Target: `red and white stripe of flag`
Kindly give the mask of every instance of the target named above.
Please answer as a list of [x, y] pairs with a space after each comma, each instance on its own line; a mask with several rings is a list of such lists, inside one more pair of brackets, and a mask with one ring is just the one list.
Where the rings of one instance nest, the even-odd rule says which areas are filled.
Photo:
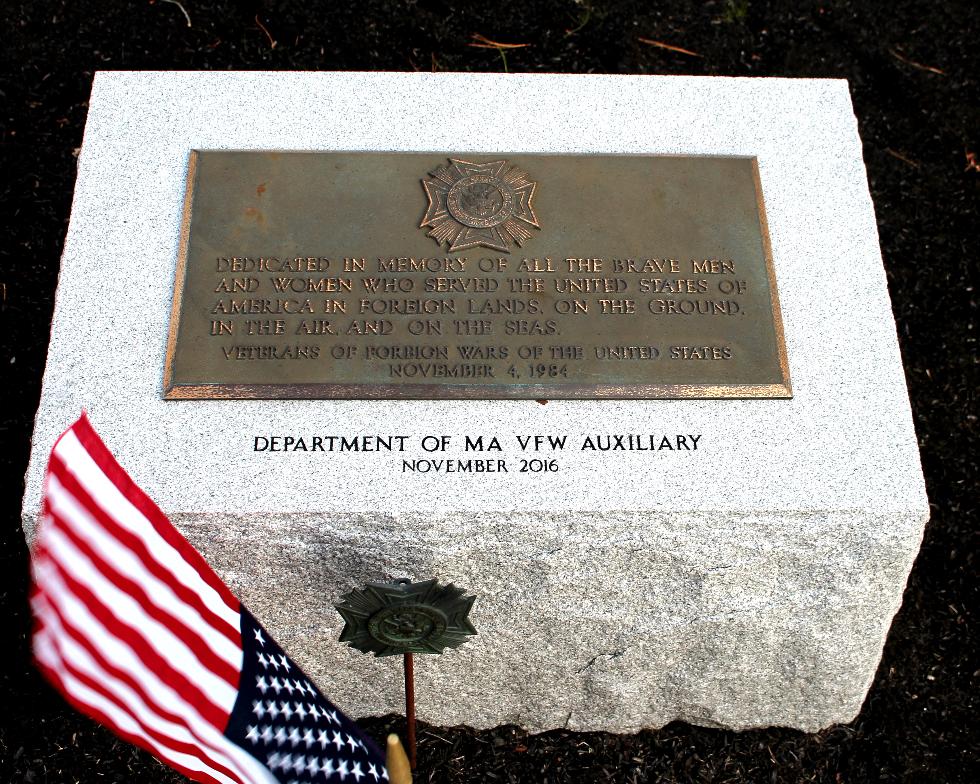
[[76, 708], [110, 727], [123, 738], [144, 748], [195, 781], [228, 784], [275, 784], [276, 776], [223, 734], [237, 697], [242, 663], [239, 603], [203, 559], [118, 464], [84, 415], [58, 439], [50, 457], [41, 517], [32, 558], [33, 584], [31, 603], [35, 618], [34, 651], [38, 666]]

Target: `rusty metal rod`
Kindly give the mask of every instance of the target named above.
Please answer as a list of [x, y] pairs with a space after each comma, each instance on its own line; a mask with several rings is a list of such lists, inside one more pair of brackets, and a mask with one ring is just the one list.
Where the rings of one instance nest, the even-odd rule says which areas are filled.
[[405, 693], [406, 703], [407, 737], [408, 754], [412, 772], [416, 769], [416, 728], [414, 682], [414, 665], [412, 653], [404, 653], [404, 662]]

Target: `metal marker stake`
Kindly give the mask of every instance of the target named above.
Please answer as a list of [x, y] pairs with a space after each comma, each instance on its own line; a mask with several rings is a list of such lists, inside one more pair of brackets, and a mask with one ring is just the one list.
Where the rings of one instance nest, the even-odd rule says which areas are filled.
[[412, 771], [416, 770], [416, 728], [414, 682], [414, 662], [412, 653], [404, 653], [404, 662], [405, 694], [406, 701], [407, 739], [409, 760]]
[[334, 605], [346, 623], [339, 640], [363, 652], [380, 656], [403, 655], [405, 686], [408, 755], [411, 771], [416, 769], [416, 721], [413, 653], [441, 654], [445, 648], [456, 648], [477, 632], [467, 617], [475, 598], [452, 584], [442, 585], [435, 579], [413, 583], [405, 577], [391, 582], [370, 582], [362, 589], [354, 589]]

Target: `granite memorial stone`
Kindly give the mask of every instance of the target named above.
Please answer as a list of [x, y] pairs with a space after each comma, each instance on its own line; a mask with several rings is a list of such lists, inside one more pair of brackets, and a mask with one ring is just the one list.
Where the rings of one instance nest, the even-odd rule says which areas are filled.
[[[55, 437], [84, 409], [120, 461], [312, 677], [355, 717], [401, 710], [401, 673], [336, 641], [342, 624], [331, 603], [363, 583], [436, 575], [479, 594], [470, 616], [480, 635], [432, 660], [419, 672], [419, 717], [432, 723], [632, 731], [676, 720], [735, 729], [779, 724], [811, 731], [851, 719], [861, 707], [920, 542], [928, 508], [859, 138], [845, 81], [547, 75], [113, 72], [95, 75], [61, 273], [22, 515], [30, 539], [39, 511], [44, 463]], [[368, 262], [413, 257], [532, 260], [517, 278], [540, 279], [546, 291], [432, 291], [439, 302], [518, 309], [537, 299], [542, 313], [464, 314], [504, 331], [507, 320], [548, 322], [579, 333], [460, 336], [447, 313], [437, 334], [408, 339], [409, 314], [351, 313], [364, 301], [426, 299], [416, 291], [354, 297], [367, 275], [431, 286], [509, 286], [507, 274], [368, 269]], [[465, 394], [356, 394], [289, 394], [298, 384], [400, 385], [389, 365], [457, 365], [460, 345], [558, 353], [513, 363], [521, 377], [485, 390], [488, 377], [439, 380], [468, 387]], [[349, 277], [351, 291], [312, 291], [316, 319], [348, 330], [352, 321], [373, 321], [379, 333], [296, 336], [303, 314], [208, 313], [219, 301], [308, 299], [268, 293], [277, 276], [287, 288]], [[610, 241], [609, 220], [563, 225], [573, 207], [554, 156], [570, 156], [595, 169], [596, 215], [629, 214], [637, 243]], [[364, 161], [408, 161], [404, 184], [367, 166], [377, 181], [343, 191], [291, 187], [356, 154]], [[285, 346], [341, 347], [446, 346], [446, 359], [385, 357], [328, 367]], [[607, 168], [675, 167], [615, 214]], [[231, 166], [228, 199], [201, 194], [200, 210], [216, 209], [211, 220], [192, 210], [194, 163]], [[654, 313], [650, 301], [734, 301], [749, 315]], [[548, 311], [557, 299], [619, 300], [594, 321]], [[304, 270], [251, 270], [235, 259], [306, 259]], [[555, 280], [570, 277], [613, 290], [556, 298]], [[675, 171], [694, 159], [717, 181], [704, 193]], [[181, 313], [188, 287], [200, 241], [199, 309]], [[468, 361], [506, 376], [511, 363], [496, 357]], [[768, 394], [710, 393], [732, 380]], [[376, 197], [405, 187], [412, 206]], [[626, 260], [667, 266], [629, 272]], [[344, 259], [366, 259], [364, 270], [344, 270]], [[747, 288], [723, 297], [717, 281]], [[667, 386], [705, 386], [684, 397]], [[665, 291], [678, 278], [696, 290]], [[322, 312], [336, 298], [349, 312]]]

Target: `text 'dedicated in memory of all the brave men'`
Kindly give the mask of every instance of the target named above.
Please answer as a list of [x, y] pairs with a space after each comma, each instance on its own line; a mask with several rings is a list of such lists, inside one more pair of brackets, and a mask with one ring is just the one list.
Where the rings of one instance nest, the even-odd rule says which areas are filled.
[[727, 398], [792, 396], [757, 160], [741, 157], [431, 153], [305, 153], [194, 151], [190, 158], [164, 382], [166, 398]]

